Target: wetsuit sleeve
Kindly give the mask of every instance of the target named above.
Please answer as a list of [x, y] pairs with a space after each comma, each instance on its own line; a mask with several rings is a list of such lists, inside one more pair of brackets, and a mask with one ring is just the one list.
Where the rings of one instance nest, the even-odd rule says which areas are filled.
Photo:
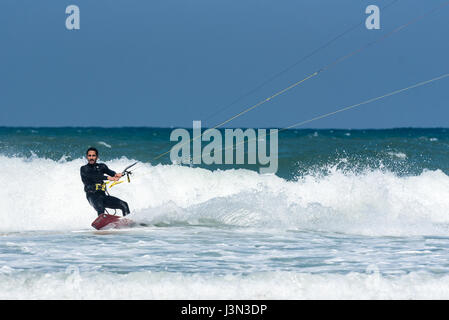
[[91, 183], [84, 167], [81, 167], [80, 170], [81, 179], [84, 185], [87, 185]]
[[[116, 172], [113, 172], [115, 171], [109, 169], [104, 163], [103, 166], [103, 172], [110, 176], [115, 176]], [[108, 178], [106, 177], [105, 177], [106, 179]]]

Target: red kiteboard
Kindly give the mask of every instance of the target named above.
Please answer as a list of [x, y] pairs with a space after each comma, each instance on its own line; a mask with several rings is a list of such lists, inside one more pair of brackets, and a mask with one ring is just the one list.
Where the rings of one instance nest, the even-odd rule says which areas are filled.
[[115, 229], [129, 227], [135, 224], [132, 220], [114, 215], [106, 214], [102, 214], [96, 218], [91, 225], [96, 229], [98, 230], [105, 229]]

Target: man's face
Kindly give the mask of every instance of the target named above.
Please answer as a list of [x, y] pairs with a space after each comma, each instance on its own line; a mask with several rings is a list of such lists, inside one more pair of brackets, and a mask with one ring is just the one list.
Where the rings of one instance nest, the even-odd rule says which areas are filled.
[[97, 155], [95, 151], [89, 151], [86, 156], [87, 159], [89, 164], [93, 164], [96, 163], [97, 159]]

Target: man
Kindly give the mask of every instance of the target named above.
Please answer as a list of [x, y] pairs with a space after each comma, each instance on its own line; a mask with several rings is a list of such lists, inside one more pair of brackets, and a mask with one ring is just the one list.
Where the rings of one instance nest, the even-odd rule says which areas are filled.
[[99, 216], [105, 212], [105, 208], [120, 209], [122, 212], [123, 217], [131, 212], [130, 211], [127, 203], [115, 197], [106, 194], [106, 186], [104, 182], [106, 180], [113, 181], [117, 181], [122, 177], [122, 173], [117, 173], [111, 170], [103, 163], [97, 163], [98, 157], [98, 149], [90, 147], [86, 152], [86, 156], [88, 163], [80, 168], [81, 179], [84, 184], [84, 190], [86, 193], [86, 197], [90, 204], [97, 212]]

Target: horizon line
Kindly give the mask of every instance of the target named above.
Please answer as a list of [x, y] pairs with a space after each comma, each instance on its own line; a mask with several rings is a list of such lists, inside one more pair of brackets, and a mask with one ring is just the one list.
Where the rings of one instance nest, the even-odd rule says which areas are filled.
[[[26, 128], [35, 129], [102, 129], [171, 129], [169, 130], [178, 129], [183, 129], [192, 130], [192, 127], [174, 126], [160, 127], [162, 126], [8, 126], [0, 125], [0, 129], [28, 129]], [[302, 130], [387, 130], [410, 129], [449, 129], [449, 127], [435, 126], [436, 127], [418, 126], [410, 126], [388, 127], [382, 127], [376, 128], [372, 127], [360, 128], [335, 128], [337, 127], [319, 128], [312, 127], [308, 128], [292, 128], [284, 129], [281, 127], [251, 127], [232, 127], [214, 128], [219, 130], [230, 129], [277, 129], [285, 131]], [[201, 127], [201, 129], [208, 130], [214, 127]]]

